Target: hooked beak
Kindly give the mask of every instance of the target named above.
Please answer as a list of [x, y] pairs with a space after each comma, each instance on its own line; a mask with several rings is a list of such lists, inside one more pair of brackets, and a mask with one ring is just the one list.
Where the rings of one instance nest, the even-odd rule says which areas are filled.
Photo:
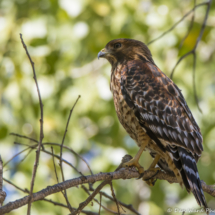
[[105, 48], [101, 50], [98, 54], [98, 59], [101, 58], [105, 58], [105, 57], [108, 53], [106, 49]]

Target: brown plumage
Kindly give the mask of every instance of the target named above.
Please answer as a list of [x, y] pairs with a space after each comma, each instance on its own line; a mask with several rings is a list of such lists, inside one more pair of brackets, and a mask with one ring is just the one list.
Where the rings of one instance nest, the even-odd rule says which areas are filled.
[[140, 148], [149, 136], [149, 140], [143, 150], [148, 150], [154, 159], [159, 154], [159, 160], [157, 164], [166, 172], [173, 172], [176, 176], [181, 185], [184, 184], [188, 192], [192, 192], [200, 206], [202, 205], [206, 208], [207, 204], [203, 193], [196, 163], [200, 157], [203, 150], [202, 143], [203, 139], [199, 128], [182, 94], [177, 86], [155, 65], [150, 52], [146, 45], [139, 41], [128, 39], [117, 39], [109, 42], [103, 50], [99, 52], [98, 57], [104, 57], [109, 61], [112, 67], [111, 74], [111, 80], [110, 87], [113, 94], [115, 109], [120, 122], [128, 133], [137, 143]]

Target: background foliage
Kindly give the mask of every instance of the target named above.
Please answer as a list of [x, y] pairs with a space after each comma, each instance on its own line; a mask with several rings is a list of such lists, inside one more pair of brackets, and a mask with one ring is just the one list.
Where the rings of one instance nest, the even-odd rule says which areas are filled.
[[[30, 65], [20, 42], [19, 33], [22, 34], [34, 62], [41, 91], [44, 107], [44, 129], [45, 135], [44, 142], [52, 142], [61, 143], [69, 112], [78, 95], [82, 96], [74, 111], [66, 138], [65, 143], [88, 160], [94, 173], [112, 171], [118, 166], [124, 153], [135, 155], [138, 149], [135, 143], [126, 133], [117, 120], [112, 98], [109, 88], [110, 66], [104, 59], [97, 60], [97, 54], [111, 39], [120, 38], [134, 38], [147, 43], [168, 29], [188, 11], [192, 9], [194, 2], [190, 0], [177, 1], [102, 0], [1, 0], [0, 5], [0, 90], [1, 94], [0, 123], [0, 154], [5, 162], [25, 147], [13, 144], [14, 141], [25, 143], [30, 142], [8, 135], [13, 132], [39, 139], [39, 105]], [[197, 92], [203, 114], [198, 111], [194, 98], [192, 76], [192, 68], [193, 60], [191, 56], [187, 58], [177, 67], [173, 79], [182, 91], [202, 131], [204, 142], [204, 151], [198, 165], [201, 179], [208, 184], [214, 184], [215, 176], [214, 162], [215, 162], [215, 60], [215, 4], [213, 0], [208, 21], [202, 40], [197, 48], [197, 59], [196, 80]], [[160, 215], [171, 214], [166, 212], [168, 207], [187, 208], [198, 208], [196, 200], [177, 184], [170, 185], [165, 181], [158, 181], [154, 187], [150, 187], [141, 180], [114, 181], [114, 186], [117, 198], [127, 204], [131, 203], [142, 214]], [[191, 20], [191, 15], [164, 37], [149, 46], [155, 61], [162, 71], [169, 75], [179, 57], [192, 49], [198, 36], [205, 13], [206, 6], [196, 9], [194, 27], [180, 49], [181, 41], [186, 34]], [[34, 160], [35, 153], [30, 154], [24, 161], [20, 162], [27, 153], [27, 150], [4, 167], [4, 177], [9, 179], [23, 188], [29, 188]], [[38, 170], [34, 191], [56, 183], [51, 156], [41, 152], [40, 163]], [[68, 210], [42, 201], [32, 204], [32, 214], [69, 214]], [[73, 188], [68, 190], [68, 196], [72, 206], [77, 207], [87, 196], [81, 189]], [[85, 164], [72, 154], [64, 150], [63, 157], [75, 165], [83, 174], [90, 174]], [[8, 194], [5, 203], [24, 196], [8, 184], [4, 182], [4, 188]], [[67, 180], [79, 175], [69, 167], [64, 164], [64, 170]], [[146, 169], [152, 160], [144, 151], [141, 162]], [[215, 200], [205, 193], [209, 207], [215, 209]], [[64, 202], [61, 193], [50, 196], [53, 200]], [[27, 206], [25, 206], [9, 214], [25, 214]], [[116, 209], [115, 203], [103, 200], [103, 204], [112, 209]], [[95, 204], [87, 206], [88, 210], [97, 211], [99, 207]], [[110, 193], [108, 185], [103, 191]], [[55, 147], [55, 152], [59, 153], [60, 149]], [[102, 210], [103, 215], [108, 213]], [[48, 145], [46, 149], [51, 150]]]

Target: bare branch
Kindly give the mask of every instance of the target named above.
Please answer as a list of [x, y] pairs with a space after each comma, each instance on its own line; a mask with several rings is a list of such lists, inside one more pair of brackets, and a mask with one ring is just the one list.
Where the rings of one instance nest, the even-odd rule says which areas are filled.
[[[63, 195], [67, 203], [67, 207], [70, 211], [71, 213], [73, 210], [68, 200], [65, 190], [63, 191], [65, 192], [61, 191], [61, 192]], [[51, 147], [53, 161], [54, 169], [57, 181], [59, 183], [58, 177], [56, 169], [56, 167], [54, 159], [53, 147]]]
[[186, 57], [195, 52], [198, 45], [202, 37], [206, 24], [208, 17], [209, 12], [211, 4], [211, 0], [209, 0], [207, 3], [203, 3], [207, 5], [206, 15], [205, 16], [202, 27], [200, 31], [200, 33], [196, 41], [194, 48], [190, 51], [185, 54], [178, 60], [171, 73], [170, 78], [172, 79], [174, 72], [179, 63]]
[[38, 141], [32, 138], [28, 137], [24, 135], [22, 135], [15, 133], [10, 133], [10, 135], [16, 136], [21, 138], [28, 139], [34, 142], [38, 143]]
[[[66, 208], [68, 208], [66, 204], [65, 206], [64, 204], [53, 201], [54, 200], [44, 198], [43, 201], [44, 201], [54, 204], [56, 206], [60, 206]], [[81, 212], [87, 215], [99, 215], [99, 214], [94, 212], [83, 210]], [[75, 210], [77, 209], [75, 208], [74, 208]]]
[[[65, 130], [61, 145], [60, 154], [60, 161], [59, 165], [61, 170], [62, 180], [63, 181], [65, 181], [63, 169], [62, 164], [62, 156], [63, 146], [65, 138], [67, 131], [71, 116], [75, 106], [77, 103], [80, 97], [80, 95], [79, 95], [75, 103], [70, 111], [68, 119]], [[65, 188], [64, 192], [64, 196], [66, 200], [68, 207], [71, 213], [72, 213], [73, 209], [70, 204], [67, 196], [67, 192]]]
[[12, 182], [4, 178], [2, 179], [7, 182], [7, 183], [11, 185], [17, 189], [25, 193], [29, 193], [29, 190], [25, 188], [26, 189], [23, 189], [16, 185]]
[[117, 206], [118, 214], [121, 215], [119, 207], [119, 204], [114, 192], [114, 187], [113, 189], [112, 181], [109, 183], [111, 188], [112, 194], [113, 197], [115, 201]]
[[199, 105], [199, 103], [197, 93], [195, 80], [196, 66], [196, 53], [194, 50], [193, 55], [193, 85], [194, 97], [198, 108], [201, 113], [202, 113], [202, 111]]
[[60, 163], [59, 164], [61, 169], [62, 177], [62, 178], [64, 182], [64, 177], [62, 165], [62, 154], [63, 146], [64, 142], [68, 127], [72, 113], [74, 108], [78, 101], [80, 97], [80, 95], [79, 95], [75, 103], [70, 111], [68, 119], [65, 130], [61, 145], [60, 156]]
[[[92, 176], [93, 174], [93, 172], [88, 163], [82, 156], [69, 147], [64, 145], [62, 147], [68, 150], [74, 154], [82, 160], [87, 166], [91, 174]], [[56, 143], [52, 143], [46, 142], [42, 144], [44, 145], [48, 145], [57, 146], [61, 147], [61, 144]]]
[[99, 215], [100, 215], [101, 209], [102, 196], [100, 193], [100, 200], [99, 211]]
[[[192, 50], [188, 52], [181, 57], [179, 59], [175, 65], [171, 73], [170, 77], [172, 80], [174, 72], [176, 68], [181, 61], [188, 56], [192, 54], [193, 56], [193, 85], [195, 100], [198, 108], [201, 113], [202, 113], [202, 111], [199, 106], [198, 99], [196, 91], [195, 83], [195, 79], [196, 57], [196, 50], [199, 43], [203, 35], [206, 25], [206, 24], [208, 17], [211, 5], [211, 0], [207, 1], [209, 2], [203, 3], [207, 5], [207, 7], [203, 23], [198, 37], [194, 46]], [[196, 6], [198, 6], [197, 4]]]
[[[32, 197], [31, 202], [37, 201], [43, 199], [47, 196], [78, 185], [84, 184], [93, 183], [97, 181], [108, 180], [126, 179], [137, 178], [139, 177], [139, 173], [135, 170], [132, 168], [123, 168], [119, 170], [119, 171], [107, 173], [100, 173], [83, 177], [83, 176], [65, 181], [46, 188], [38, 192], [33, 194]], [[26, 196], [13, 202], [11, 202], [5, 205], [0, 208], [0, 215], [6, 213], [10, 212], [10, 211], [25, 205], [28, 204], [29, 198], [29, 196]], [[178, 183], [177, 179], [174, 175], [168, 174], [165, 173], [160, 171], [156, 176], [155, 178], [168, 181], [170, 183]], [[202, 186], [203, 190], [212, 196], [215, 197], [215, 187], [213, 186], [206, 185], [206, 183], [202, 181]], [[155, 172], [151, 171], [145, 171], [143, 178], [143, 180], [153, 176]]]
[[6, 192], [3, 191], [3, 162], [1, 158], [1, 155], [0, 158], [0, 205], [1, 207], [6, 197]]
[[150, 41], [147, 45], [149, 45], [160, 39], [164, 36], [170, 32], [179, 24], [189, 15], [197, 9], [195, 8], [197, 8], [203, 5], [207, 5], [208, 3], [209, 2], [205, 2], [201, 3], [197, 5], [194, 6], [193, 9], [188, 12], [178, 21], [169, 29], [156, 38]]
[[[100, 206], [107, 211], [113, 214], [118, 214], [118, 213], [110, 209], [99, 203], [99, 202], [96, 198], [92, 199]], [[92, 193], [91, 195], [87, 188], [83, 185], [81, 186], [84, 190], [89, 196], [92, 195]]]
[[34, 66], [34, 62], [33, 62], [27, 49], [27, 47], [24, 42], [22, 36], [22, 34], [20, 34], [21, 44], [22, 42], [23, 48], [24, 48], [29, 59], [30, 63], [32, 67], [33, 72], [33, 76], [36, 86], [39, 100], [40, 108], [40, 138], [38, 146], [36, 153], [36, 157], [33, 170], [31, 183], [28, 208], [27, 210], [27, 214], [30, 215], [31, 203], [31, 199], [30, 201], [33, 192], [34, 184], [35, 179], [38, 165], [39, 163], [40, 151], [42, 143], [43, 137], [44, 139], [43, 126], [43, 105], [40, 92], [39, 87], [37, 80], [36, 74]]
[[[137, 215], [142, 215], [137, 211], [135, 210], [131, 204], [128, 205], [118, 200], [119, 204], [125, 208], [129, 209], [131, 211]], [[102, 191], [98, 192], [101, 193], [99, 194], [111, 200], [112, 201], [114, 201], [114, 199], [110, 196], [104, 192]]]
[[[191, 31], [192, 30], [195, 18], [195, 10], [193, 10], [193, 12], [191, 20], [190, 25], [186, 34], [182, 40], [181, 41], [180, 45], [179, 46], [179, 50], [180, 50], [184, 43], [184, 42], [188, 36]], [[196, 5], [196, 0], [194, 0], [194, 9]]]
[[[68, 150], [81, 159], [87, 166], [91, 174], [92, 176], [93, 174], [93, 172], [88, 163], [82, 156], [69, 147], [64, 145], [62, 147]], [[22, 135], [21, 135], [14, 133], [10, 133], [10, 135], [16, 136], [26, 139], [28, 139], [34, 142], [38, 143], [38, 141], [32, 138]], [[61, 144], [48, 142], [42, 143], [43, 147], [45, 145], [49, 145], [61, 147]], [[16, 142], [13, 143], [15, 144], [19, 144], [24, 145], [30, 147], [30, 145]]]
[[59, 182], [58, 177], [56, 169], [55, 161], [54, 160], [54, 156], [53, 147], [51, 147], [52, 155], [54, 168], [56, 179], [59, 184]]
[[[63, 162], [67, 164], [73, 168], [76, 172], [83, 176], [85, 176], [79, 171], [78, 170], [76, 167], [66, 160], [62, 159], [62, 163]], [[52, 153], [44, 149], [43, 151], [42, 149], [43, 152], [52, 156]], [[55, 154], [53, 154], [53, 156], [60, 160], [60, 156], [59, 156]]]
[[[62, 159], [63, 162], [67, 164], [71, 167], [78, 173], [83, 176], [85, 176], [81, 173], [83, 172], [78, 171], [78, 169], [72, 164], [66, 160]], [[60, 156], [59, 156], [55, 154], [52, 155], [52, 153], [44, 149], [40, 150], [45, 153], [55, 157], [60, 160]], [[14, 144], [23, 145], [31, 147], [32, 149], [37, 147], [37, 145], [35, 145], [29, 146], [29, 145], [17, 142], [14, 142]]]
[[[66, 208], [68, 208], [68, 206], [61, 203], [56, 202], [50, 199], [45, 199], [47, 198], [43, 199], [43, 201], [45, 201], [51, 203], [56, 206], [60, 206]], [[81, 213], [88, 215], [100, 215], [98, 213], [85, 210], [82, 210]], [[75, 210], [77, 209], [75, 208], [74, 208]]]
[[87, 206], [89, 202], [91, 202], [94, 198], [99, 192], [106, 184], [110, 183], [110, 181], [105, 181], [101, 183], [94, 191], [84, 202], [80, 203], [78, 209], [71, 214], [71, 215], [75, 215], [80, 213], [81, 212], [83, 208]]
[[16, 157], [24, 152], [30, 148], [32, 147], [27, 147], [29, 148], [26, 148], [23, 150], [14, 155], [14, 156], [5, 163], [3, 167], [4, 167], [11, 161]]

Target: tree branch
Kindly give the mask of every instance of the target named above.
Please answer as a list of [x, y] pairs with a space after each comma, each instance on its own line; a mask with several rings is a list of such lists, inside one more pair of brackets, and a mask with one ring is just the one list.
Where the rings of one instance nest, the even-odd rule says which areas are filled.
[[[105, 173], [99, 173], [94, 175], [84, 176], [68, 180], [52, 186], [48, 186], [48, 187], [32, 195], [31, 202], [32, 202], [44, 199], [45, 197], [50, 195], [75, 186], [88, 183], [93, 183], [97, 181], [108, 180], [126, 179], [137, 178], [139, 177], [139, 173], [133, 168], [123, 168], [115, 172]], [[27, 204], [29, 200], [29, 196], [26, 196], [13, 202], [10, 202], [0, 208], [0, 215], [11, 211]], [[167, 182], [171, 183], [178, 183], [177, 179], [174, 175], [168, 174], [165, 173], [160, 171], [156, 176], [155, 178], [157, 179], [169, 181]], [[204, 181], [201, 181], [203, 190], [212, 196], [215, 197], [215, 187], [207, 185]], [[144, 175], [143, 176], [143, 180], [153, 176], [154, 175], [154, 171], [145, 171]]]

